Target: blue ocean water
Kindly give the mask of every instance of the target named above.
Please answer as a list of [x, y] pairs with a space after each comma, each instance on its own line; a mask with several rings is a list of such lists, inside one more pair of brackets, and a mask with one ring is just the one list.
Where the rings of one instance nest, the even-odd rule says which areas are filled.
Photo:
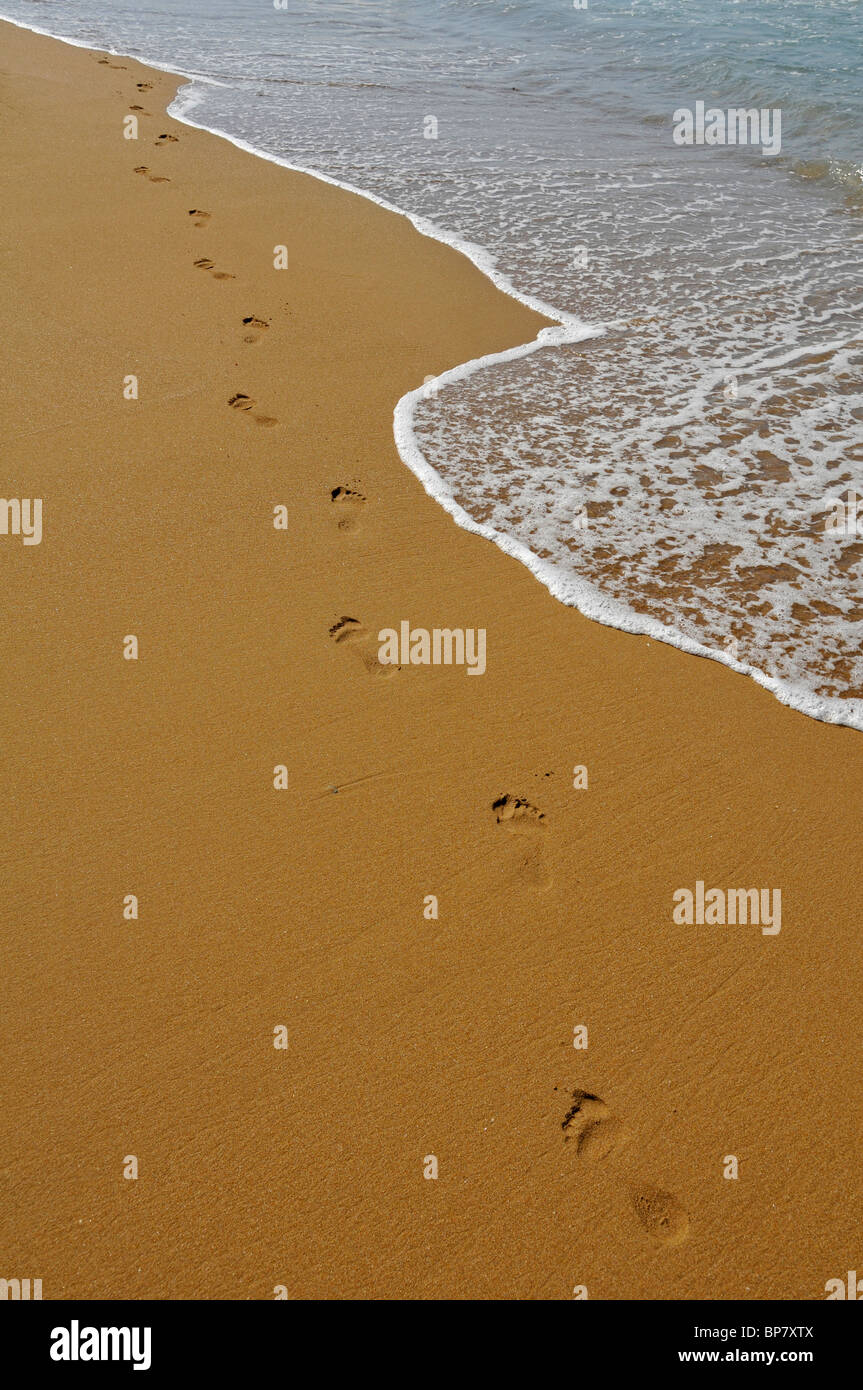
[[[285, 11], [266, 0], [113, 0], [108, 11], [95, 0], [2, 0], [2, 13], [20, 23], [202, 77], [180, 91], [175, 114], [229, 134], [289, 163], [320, 171], [400, 208], [473, 253], [502, 282], [549, 307], [568, 329], [535, 350], [454, 374], [418, 390], [396, 413], [402, 455], [457, 518], [517, 554], [561, 598], [603, 621], [655, 636], [734, 664], [810, 715], [863, 728], [863, 501], [856, 530], [853, 493], [863, 494], [863, 120], [859, 0], [635, 0], [578, 6], [559, 0], [290, 0]], [[765, 155], [762, 144], [681, 146], [672, 138], [675, 111], [708, 107], [780, 111], [781, 150]], [[849, 522], [836, 526], [838, 500]]]

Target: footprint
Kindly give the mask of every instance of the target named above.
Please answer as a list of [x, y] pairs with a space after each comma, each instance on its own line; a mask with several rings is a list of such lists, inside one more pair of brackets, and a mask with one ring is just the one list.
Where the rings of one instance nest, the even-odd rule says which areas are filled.
[[345, 486], [338, 486], [331, 491], [331, 501], [337, 507], [338, 523], [338, 529], [342, 531], [351, 531], [356, 529], [360, 512], [367, 500], [363, 493], [353, 488]]
[[381, 663], [378, 656], [378, 644], [366, 628], [357, 620], [343, 615], [329, 630], [329, 634], [336, 644], [348, 643], [356, 651], [368, 673], [385, 677], [391, 676], [402, 668], [389, 664]]
[[136, 84], [138, 90], [143, 92], [152, 90], [153, 84], [148, 82], [140, 82]]
[[527, 830], [540, 825], [545, 821], [544, 814], [525, 799], [506, 794], [494, 801], [492, 810], [495, 810], [497, 823], [509, 823], [512, 829]]
[[170, 134], [161, 134], [153, 144], [158, 145], [163, 144], [167, 142], [176, 143], [178, 142], [178, 137]]
[[[572, 1104], [562, 1122], [565, 1142], [574, 1142], [577, 1157], [591, 1161], [601, 1160], [624, 1147], [629, 1136], [624, 1125], [601, 1098], [577, 1088], [572, 1093]], [[636, 1186], [628, 1184], [628, 1194], [638, 1220], [650, 1237], [660, 1245], [677, 1246], [688, 1238], [690, 1226], [688, 1213], [672, 1193], [650, 1184]]]
[[545, 815], [525, 799], [506, 794], [498, 798], [492, 805], [497, 824], [506, 826], [508, 832], [523, 838], [518, 865], [520, 875], [533, 887], [543, 889], [551, 886], [551, 879], [546, 863], [540, 839], [545, 830]]
[[219, 271], [215, 267], [215, 263], [207, 257], [202, 257], [195, 260], [194, 264], [196, 267], [204, 269], [212, 273], [213, 278], [220, 280], [232, 279], [237, 278], [230, 273]]
[[190, 216], [196, 219], [194, 223], [195, 227], [203, 227], [212, 215], [208, 212], [196, 209], [189, 210], [189, 216]]
[[[256, 407], [256, 402], [252, 399], [243, 393], [237, 393], [230, 398], [228, 403], [233, 409], [246, 412], [250, 412]], [[254, 415], [253, 418], [256, 423], [263, 426], [272, 426], [278, 423], [277, 418], [258, 415]]]
[[246, 326], [248, 330], [244, 335], [243, 341], [250, 344], [253, 344], [259, 341], [262, 331], [266, 330], [269, 326], [269, 322], [251, 315], [243, 318], [242, 322]]
[[134, 172], [148, 177], [149, 181], [156, 183], [172, 181], [165, 176], [157, 176], [152, 173], [147, 166], [139, 166], [135, 168]]
[[630, 1195], [636, 1215], [649, 1236], [658, 1243], [667, 1246], [677, 1246], [687, 1239], [690, 1227], [689, 1215], [673, 1194], [651, 1185], [630, 1188]]
[[574, 1141], [577, 1155], [591, 1161], [605, 1158], [617, 1145], [623, 1133], [622, 1123], [611, 1112], [605, 1102], [595, 1095], [576, 1089], [572, 1094], [573, 1104], [562, 1122], [565, 1142]]

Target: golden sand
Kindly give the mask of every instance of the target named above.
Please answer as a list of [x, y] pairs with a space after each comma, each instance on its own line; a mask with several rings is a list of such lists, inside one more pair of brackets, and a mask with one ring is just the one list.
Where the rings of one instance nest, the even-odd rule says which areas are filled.
[[[813, 1298], [860, 1263], [860, 842], [863, 742], [856, 731], [816, 724], [724, 666], [594, 624], [556, 602], [521, 565], [453, 524], [400, 461], [391, 434], [394, 404], [428, 375], [533, 337], [543, 321], [497, 290], [465, 258], [365, 199], [258, 159], [164, 115], [180, 79], [3, 25], [3, 496], [44, 500], [42, 543], [2, 534], [2, 892], [4, 1097], [0, 1133], [2, 1275], [41, 1278], [46, 1298], [272, 1298], [280, 1285], [294, 1298], [572, 1298]], [[420, 628], [485, 628], [489, 667], [480, 679], [453, 665], [378, 669], [376, 634], [405, 620]], [[674, 923], [673, 893], [697, 885], [781, 888], [782, 929]], [[139, 139], [123, 138], [126, 115], [139, 116]], [[288, 270], [274, 269], [275, 246], [288, 247]]]

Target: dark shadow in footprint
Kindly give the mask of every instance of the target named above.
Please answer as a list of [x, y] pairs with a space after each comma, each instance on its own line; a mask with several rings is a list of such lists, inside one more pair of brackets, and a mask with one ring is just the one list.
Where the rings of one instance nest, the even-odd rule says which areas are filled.
[[565, 1142], [574, 1142], [577, 1155], [581, 1158], [595, 1160], [604, 1158], [617, 1146], [622, 1135], [622, 1123], [613, 1115], [605, 1102], [595, 1095], [576, 1089], [572, 1094], [573, 1104], [562, 1122]]
[[[244, 393], [237, 393], [230, 398], [228, 403], [233, 409], [245, 412], [250, 412], [254, 410], [256, 402]], [[276, 418], [256, 414], [252, 416], [256, 424], [263, 426], [272, 426], [278, 423]]]
[[205, 211], [193, 209], [189, 211], [189, 216], [195, 219], [194, 224], [197, 227], [203, 227], [210, 218], [211, 214]]
[[378, 645], [374, 638], [359, 620], [344, 615], [329, 630], [330, 637], [338, 644], [349, 644], [355, 650], [367, 672], [371, 674], [386, 677], [392, 676], [400, 667], [383, 663], [379, 660]]
[[148, 82], [140, 82], [136, 84], [138, 90], [143, 92], [152, 90], [153, 84]]
[[630, 1197], [637, 1217], [643, 1227], [653, 1240], [665, 1246], [677, 1246], [687, 1239], [690, 1226], [688, 1213], [673, 1194], [651, 1185], [630, 1188]]
[[339, 486], [331, 490], [331, 501], [337, 509], [338, 523], [338, 529], [342, 531], [351, 531], [357, 528], [359, 516], [367, 500], [364, 494], [358, 490], [347, 486]]
[[521, 877], [533, 887], [544, 889], [551, 885], [551, 877], [546, 864], [541, 840], [546, 828], [544, 814], [524, 798], [506, 794], [494, 800], [492, 807], [497, 824], [504, 826], [507, 831], [521, 839], [518, 861], [518, 870]]
[[178, 137], [170, 134], [161, 134], [154, 143], [157, 146], [168, 142], [173, 143], [178, 143]]
[[353, 640], [359, 636], [367, 635], [367, 631], [359, 620], [343, 615], [329, 630], [329, 634], [336, 643]]

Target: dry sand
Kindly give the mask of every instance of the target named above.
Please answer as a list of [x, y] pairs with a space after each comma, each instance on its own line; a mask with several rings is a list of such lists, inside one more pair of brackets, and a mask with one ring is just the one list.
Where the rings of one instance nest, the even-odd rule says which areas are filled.
[[[0, 1137], [2, 1275], [42, 1278], [44, 1298], [270, 1298], [279, 1284], [294, 1298], [569, 1298], [579, 1285], [593, 1298], [824, 1298], [824, 1283], [861, 1263], [859, 894], [863, 745], [859, 732], [814, 723], [723, 666], [593, 624], [557, 603], [518, 562], [455, 526], [399, 460], [391, 435], [394, 403], [431, 373], [531, 338], [543, 321], [500, 293], [464, 258], [366, 200], [258, 159], [164, 115], [180, 79], [3, 26], [3, 495], [45, 499], [42, 544], [1, 535], [3, 1108]], [[412, 666], [384, 678], [373, 669], [374, 633], [408, 618], [416, 627], [485, 627], [489, 670]], [[671, 894], [698, 881], [782, 889], [783, 930], [674, 924]], [[499, 820], [492, 803], [508, 794], [540, 812]], [[372, 634], [335, 642], [329, 629], [347, 616]], [[123, 118], [139, 106], [139, 140], [123, 139]], [[274, 245], [289, 247], [289, 270], [273, 269]], [[272, 526], [277, 504], [289, 508], [288, 533]], [[139, 660], [122, 659], [128, 634], [139, 638]], [[573, 788], [573, 766], [588, 767], [589, 788]], [[123, 399], [128, 374], [139, 377], [139, 400]], [[127, 894], [139, 899], [139, 920], [123, 919]], [[588, 1050], [572, 1046], [577, 1024], [588, 1026]], [[739, 1158], [739, 1178], [723, 1177], [725, 1155]], [[288, 790], [272, 786], [278, 764], [288, 767]], [[257, 403], [248, 411], [228, 407], [237, 392]], [[332, 502], [342, 486], [366, 501]]]

